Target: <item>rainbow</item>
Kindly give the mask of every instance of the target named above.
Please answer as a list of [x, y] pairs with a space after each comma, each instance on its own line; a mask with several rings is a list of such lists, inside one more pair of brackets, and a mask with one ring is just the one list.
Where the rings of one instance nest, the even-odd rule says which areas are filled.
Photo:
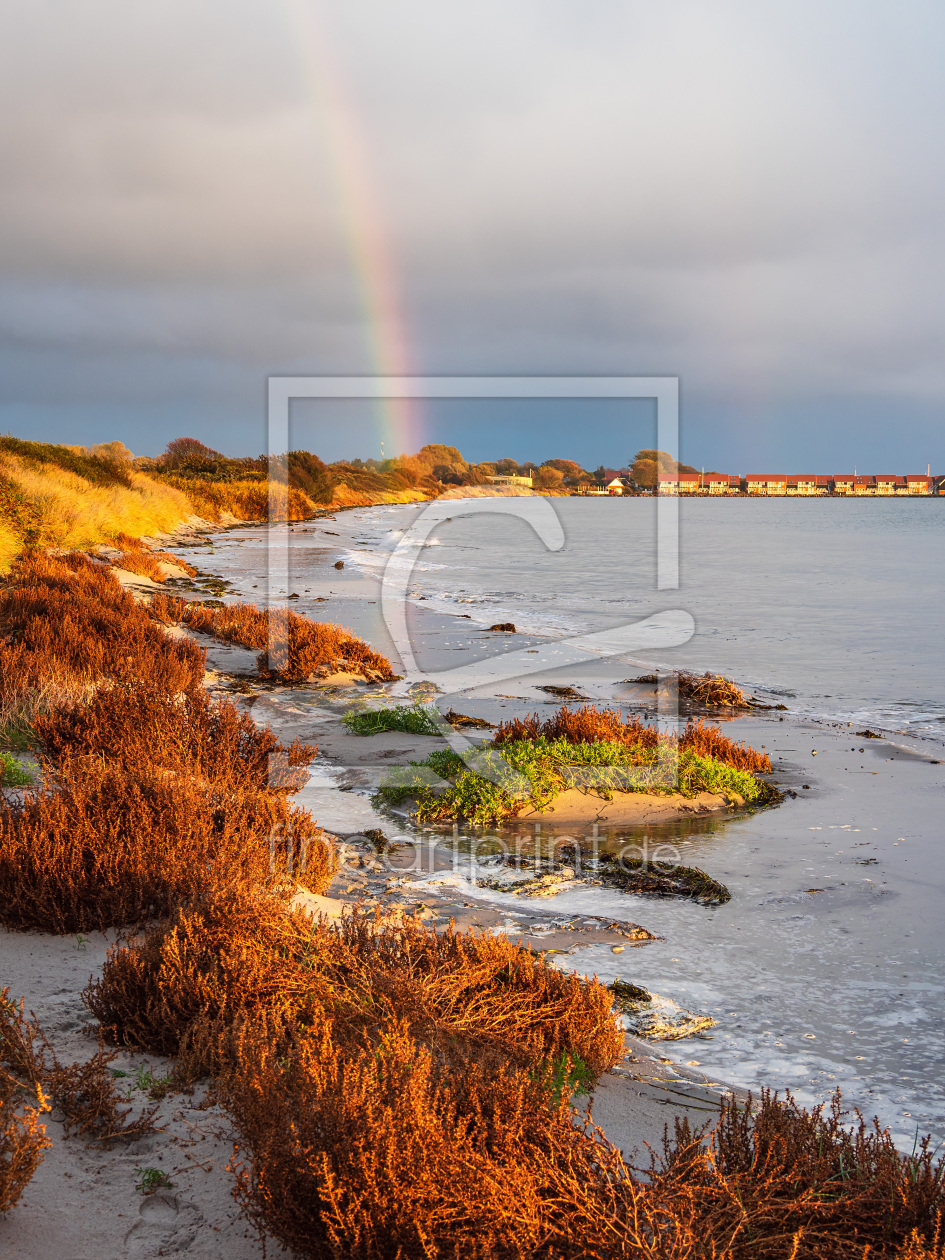
[[[372, 176], [367, 149], [354, 106], [317, 0], [284, 0], [288, 21], [317, 124], [323, 134], [328, 161], [353, 270], [359, 290], [367, 335], [370, 370], [381, 376], [412, 375], [408, 328], [400, 297], [397, 273], [382, 215], [382, 203]], [[422, 411], [418, 400], [389, 398], [377, 404], [380, 447], [387, 457], [418, 451], [424, 440]]]

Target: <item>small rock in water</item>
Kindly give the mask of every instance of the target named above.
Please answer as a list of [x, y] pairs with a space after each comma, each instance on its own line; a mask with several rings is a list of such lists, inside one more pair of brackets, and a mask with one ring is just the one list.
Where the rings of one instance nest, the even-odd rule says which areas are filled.
[[334, 563], [334, 568], [339, 570], [344, 568], [344, 561], [340, 560]]
[[488, 631], [493, 632], [493, 631], [498, 632], [517, 633], [516, 627], [514, 623], [508, 622], [510, 623], [497, 623], [488, 627]]
[[620, 945], [613, 945], [612, 948], [612, 952], [616, 954], [619, 953], [624, 952], [626, 946]]

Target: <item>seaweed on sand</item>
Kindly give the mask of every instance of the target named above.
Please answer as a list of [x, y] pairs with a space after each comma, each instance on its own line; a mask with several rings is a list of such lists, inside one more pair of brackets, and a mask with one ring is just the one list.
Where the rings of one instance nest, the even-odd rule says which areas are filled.
[[721, 905], [730, 900], [731, 894], [727, 888], [698, 868], [675, 865], [649, 863], [642, 859], [621, 857], [601, 859], [595, 873], [604, 881], [626, 892], [665, 896], [688, 896], [704, 905]]

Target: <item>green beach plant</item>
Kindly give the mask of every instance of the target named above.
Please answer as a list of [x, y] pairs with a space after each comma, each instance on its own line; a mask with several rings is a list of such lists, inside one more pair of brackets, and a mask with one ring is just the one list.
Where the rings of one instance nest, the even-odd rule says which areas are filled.
[[435, 736], [441, 733], [440, 726], [443, 721], [435, 705], [418, 704], [377, 709], [362, 708], [350, 710], [343, 718], [344, 726], [355, 735], [369, 736], [391, 731], [402, 731], [408, 733]]
[[0, 787], [22, 787], [29, 786], [33, 781], [33, 776], [25, 766], [15, 757], [8, 753], [0, 752]]
[[[397, 806], [411, 799], [416, 801], [415, 816], [422, 821], [446, 821], [460, 817], [478, 825], [498, 824], [527, 808], [538, 811], [548, 807], [562, 792], [574, 787], [611, 801], [615, 792], [668, 794], [679, 793], [690, 799], [702, 791], [726, 796], [761, 804], [776, 798], [776, 791], [749, 771], [738, 769], [713, 756], [701, 756], [687, 748], [679, 752], [665, 744], [626, 744], [613, 740], [573, 743], [564, 738], [543, 736], [505, 741], [501, 746], [502, 761], [492, 756], [497, 782], [468, 769], [462, 758], [450, 750], [436, 750], [423, 760], [391, 771], [376, 791], [378, 804]], [[513, 795], [512, 783], [523, 776], [530, 786], [530, 794], [523, 798]], [[479, 752], [487, 755], [492, 746], [482, 743]]]

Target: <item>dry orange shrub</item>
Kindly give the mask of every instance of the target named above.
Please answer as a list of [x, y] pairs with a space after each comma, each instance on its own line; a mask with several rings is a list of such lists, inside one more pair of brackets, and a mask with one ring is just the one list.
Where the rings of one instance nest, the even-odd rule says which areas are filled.
[[540, 1087], [533, 1074], [471, 1062], [449, 1068], [404, 1025], [393, 1023], [378, 1040], [344, 1051], [330, 1023], [308, 1028], [278, 1015], [237, 1024], [221, 1091], [241, 1133], [238, 1195], [250, 1220], [300, 1256], [320, 1260], [397, 1260], [417, 1256], [463, 1258], [641, 1260], [941, 1260], [942, 1166], [925, 1147], [914, 1159], [899, 1155], [886, 1135], [862, 1125], [851, 1133], [833, 1117], [767, 1096], [748, 1109], [726, 1100], [716, 1129], [695, 1134], [683, 1122], [643, 1180], [636, 1177], [597, 1129], [577, 1126], [572, 1113]]
[[130, 770], [149, 765], [192, 775], [232, 791], [296, 791], [304, 785], [317, 748], [296, 742], [286, 750], [268, 728], [259, 728], [248, 714], [240, 713], [227, 699], [213, 699], [203, 690], [174, 696], [150, 683], [102, 688], [83, 706], [61, 707], [34, 722], [35, 735], [48, 758], [54, 762], [65, 756], [89, 756]]
[[48, 785], [27, 797], [21, 807], [0, 810], [0, 921], [8, 928], [71, 934], [135, 923], [169, 913], [215, 886], [237, 884], [266, 888], [287, 879], [286, 836], [292, 835], [295, 847], [309, 847], [308, 869], [293, 874], [303, 885], [319, 892], [330, 880], [335, 864], [335, 848], [307, 812], [289, 808], [283, 796], [275, 793], [232, 793], [173, 770], [142, 767], [132, 774], [115, 765], [69, 755], [47, 770]]
[[105, 1144], [118, 1140], [135, 1140], [153, 1131], [156, 1108], [144, 1109], [138, 1116], [130, 1118], [132, 1108], [121, 1105], [126, 1101], [118, 1092], [109, 1066], [118, 1053], [100, 1049], [88, 1062], [66, 1065], [60, 1063], [38, 1022], [25, 1016], [23, 998], [18, 1005], [10, 1000], [8, 988], [0, 992], [0, 1086], [5, 1081], [29, 1096], [48, 1100], [43, 1104], [48, 1111], [50, 1104], [63, 1112], [67, 1136], [74, 1130], [91, 1141]]
[[239, 889], [212, 894], [109, 955], [100, 979], [87, 990], [86, 1002], [111, 1039], [166, 1054], [185, 1052], [189, 1069], [199, 1074], [220, 1068], [218, 1037], [241, 1014], [255, 1010], [276, 1011], [309, 1023], [333, 1022], [337, 1040], [355, 1044], [395, 1021], [446, 1057], [475, 1058], [534, 1065], [566, 1053], [580, 1056], [595, 1078], [614, 1064], [622, 1053], [623, 1035], [612, 1014], [612, 996], [602, 985], [556, 971], [507, 941], [484, 935], [436, 932], [410, 920], [394, 926], [359, 917], [330, 928], [300, 912], [290, 913], [278, 898], [263, 898]]
[[21, 1092], [15, 1082], [0, 1072], [0, 1217], [16, 1205], [43, 1158], [43, 1153], [51, 1144], [40, 1121], [41, 1107], [21, 1107]]
[[[287, 609], [262, 610], [251, 604], [232, 604], [220, 609], [209, 608], [194, 602], [157, 595], [152, 602], [151, 613], [154, 618], [165, 623], [177, 622], [225, 641], [261, 650], [257, 666], [261, 675], [289, 681], [324, 678], [335, 672], [352, 672], [374, 682], [396, 678], [388, 660], [351, 632], [333, 624], [310, 621]], [[269, 651], [271, 633], [275, 642], [284, 646], [285, 664], [270, 666]]]
[[554, 1100], [528, 1072], [469, 1062], [460, 1070], [446, 1070], [429, 1047], [419, 1044], [403, 1025], [393, 1024], [377, 1041], [344, 1054], [329, 1024], [310, 1030], [276, 1019], [245, 1022], [234, 1034], [233, 1068], [225, 1077], [221, 1091], [241, 1135], [236, 1164], [238, 1196], [250, 1220], [300, 1257], [322, 1260], [401, 1260], [417, 1257], [457, 1260], [645, 1258], [667, 1255], [653, 1240], [660, 1228], [641, 1192], [629, 1177], [619, 1153], [596, 1134], [575, 1128], [568, 1105]]
[[659, 731], [655, 723], [649, 724], [632, 715], [625, 718], [618, 710], [585, 705], [578, 708], [563, 707], [545, 719], [536, 714], [498, 724], [493, 743], [497, 746], [515, 740], [545, 738], [561, 738], [573, 743], [612, 741], [651, 749], [663, 744], [691, 751], [700, 756], [713, 756], [737, 769], [760, 773], [770, 773], [773, 767], [768, 756], [724, 735], [717, 726], [708, 726], [702, 720], [689, 722], [679, 737]]
[[119, 533], [112, 541], [114, 546], [121, 549], [121, 554], [112, 560], [113, 564], [130, 572], [150, 578], [159, 583], [165, 582], [167, 577], [163, 567], [167, 564], [181, 568], [191, 577], [196, 575], [197, 570], [186, 561], [168, 552], [154, 549], [125, 533]]
[[793, 1257], [797, 1260], [859, 1260], [863, 1257], [931, 1256], [939, 1252], [940, 1215], [945, 1207], [945, 1166], [924, 1140], [914, 1156], [903, 1156], [877, 1122], [867, 1125], [860, 1116], [852, 1126], [842, 1111], [838, 1092], [829, 1108], [805, 1109], [789, 1098], [782, 1100], [765, 1090], [760, 1100], [741, 1107], [732, 1099], [724, 1100], [714, 1133], [692, 1132], [687, 1120], [677, 1121], [673, 1139], [665, 1138], [662, 1158], [653, 1160], [648, 1191], [675, 1219], [689, 1221], [692, 1232], [705, 1238], [705, 1253], [740, 1260]]
[[33, 554], [18, 562], [0, 590], [0, 725], [25, 725], [34, 713], [61, 703], [86, 699], [103, 680], [118, 682], [149, 681], [171, 693], [193, 691], [202, 684], [205, 654], [191, 641], [169, 639], [128, 592], [124, 591], [108, 569], [76, 554], [57, 558]]

